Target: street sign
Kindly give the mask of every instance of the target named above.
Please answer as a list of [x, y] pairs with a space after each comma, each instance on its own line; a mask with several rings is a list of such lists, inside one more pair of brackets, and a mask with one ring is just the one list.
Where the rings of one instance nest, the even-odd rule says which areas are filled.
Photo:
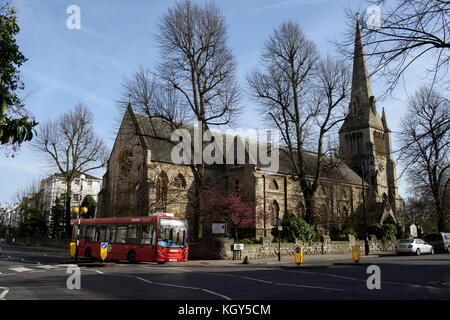
[[236, 251], [242, 251], [244, 248], [244, 244], [234, 244], [233, 246], [233, 250]]
[[352, 256], [355, 263], [357, 263], [360, 259], [360, 250], [359, 246], [355, 245], [356, 246], [352, 246]]
[[70, 247], [68, 248], [70, 248], [69, 252], [71, 257], [74, 257], [76, 253], [76, 242], [70, 242]]
[[298, 265], [302, 263], [303, 261], [303, 247], [299, 246], [296, 246], [295, 249], [294, 253], [295, 257], [295, 260]]
[[225, 230], [225, 223], [212, 223], [212, 234], [222, 235], [226, 233]]
[[108, 243], [106, 242], [102, 242], [101, 245], [100, 252], [100, 256], [102, 260], [105, 260], [107, 256], [108, 250]]

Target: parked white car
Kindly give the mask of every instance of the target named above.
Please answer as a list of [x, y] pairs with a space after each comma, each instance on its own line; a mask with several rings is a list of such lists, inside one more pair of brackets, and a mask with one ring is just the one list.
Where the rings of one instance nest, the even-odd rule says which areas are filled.
[[396, 246], [396, 250], [397, 254], [401, 254], [404, 253], [420, 255], [424, 253], [434, 254], [434, 250], [433, 246], [428, 244], [422, 240], [420, 239], [404, 239], [406, 240], [401, 240]]

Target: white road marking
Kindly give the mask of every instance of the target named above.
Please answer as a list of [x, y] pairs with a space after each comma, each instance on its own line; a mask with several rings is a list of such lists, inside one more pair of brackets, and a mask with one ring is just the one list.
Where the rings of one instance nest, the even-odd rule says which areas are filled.
[[34, 270], [29, 273], [40, 273], [48, 271], [46, 270]]
[[324, 287], [312, 286], [301, 285], [297, 284], [281, 283], [274, 283], [277, 285], [286, 286], [290, 286], [306, 288], [315, 289], [327, 290], [338, 291], [346, 291], [345, 289], [331, 288]]
[[[326, 276], [332, 277], [345, 279], [350, 280], [356, 281], [359, 279], [349, 277], [332, 274], [317, 272], [306, 271], [300, 270], [296, 271], [290, 270], [281, 270], [281, 269], [277, 271], [281, 271], [297, 273], [299, 272], [303, 273], [314, 274]], [[364, 281], [366, 281], [365, 279]]]
[[215, 292], [205, 289], [201, 289], [201, 290], [209, 293], [215, 295], [219, 296], [225, 299], [226, 300], [232, 300], [232, 299], [224, 295], [219, 294]]
[[[279, 285], [286, 286], [290, 286], [306, 288], [313, 289], [327, 290], [338, 291], [346, 291], [345, 289], [333, 288], [323, 287], [294, 284], [284, 283], [275, 283], [271, 281], [264, 280], [255, 278], [240, 276], [230, 275], [218, 273], [201, 272], [197, 272], [199, 273], [229, 277], [239, 278], [248, 280], [253, 281], [261, 282], [263, 283]], [[292, 272], [296, 272], [298, 271], [294, 271]]]
[[4, 289], [3, 290], [0, 294], [0, 300], [4, 300], [4, 298], [9, 291], [9, 289], [5, 287], [0, 287], [0, 289]]
[[265, 283], [271, 284], [272, 282], [273, 281], [268, 281], [254, 278], [248, 277], [241, 277], [239, 278], [255, 281]]
[[153, 283], [156, 285], [168, 286], [173, 287], [177, 287], [187, 289], [189, 289], [198, 290], [202, 288], [195, 287], [185, 286], [173, 284], [159, 283]]
[[161, 283], [156, 283], [154, 282], [141, 277], [129, 275], [106, 274], [99, 272], [101, 271], [95, 270], [99, 273], [109, 276], [125, 277], [129, 277], [134, 278], [152, 285], [157, 285], [174, 287], [186, 289], [197, 290], [201, 290], [214, 295], [219, 296], [227, 300], [231, 300], [231, 298], [213, 291], [201, 288], [195, 287], [184, 286], [175, 284]]
[[40, 265], [36, 266], [36, 267], [48, 270], [51, 269], [57, 269], [58, 267], [50, 265]]
[[20, 272], [31, 271], [34, 269], [31, 269], [23, 267], [18, 267], [16, 268], [8, 268], [11, 270], [16, 272]]

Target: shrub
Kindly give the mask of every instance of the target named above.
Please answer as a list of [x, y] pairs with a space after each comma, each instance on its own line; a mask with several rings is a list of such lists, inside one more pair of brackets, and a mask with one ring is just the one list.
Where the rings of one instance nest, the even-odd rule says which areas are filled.
[[379, 224], [375, 224], [368, 227], [368, 233], [376, 235], [377, 239], [389, 239], [393, 236], [396, 236], [397, 232], [397, 228], [396, 225], [392, 224], [382, 224], [384, 225]]
[[261, 239], [253, 238], [243, 238], [245, 239], [241, 239], [236, 242], [238, 244], [261, 244]]
[[[287, 218], [282, 221], [282, 225], [283, 229], [280, 234], [281, 241], [286, 242], [296, 242], [296, 239], [299, 239], [304, 242], [311, 242], [315, 236], [315, 232], [313, 227], [300, 218]], [[274, 237], [278, 237], [278, 232], [277, 228], [273, 228], [272, 234]]]
[[339, 232], [335, 235], [332, 238], [333, 241], [347, 241], [349, 240], [349, 236], [350, 234], [354, 236], [356, 238], [354, 239], [359, 239], [359, 236], [357, 232], [345, 231], [343, 232]]

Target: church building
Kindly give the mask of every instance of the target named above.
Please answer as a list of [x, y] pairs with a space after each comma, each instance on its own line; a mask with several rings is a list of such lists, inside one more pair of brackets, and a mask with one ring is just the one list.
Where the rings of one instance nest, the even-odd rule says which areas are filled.
[[[374, 223], [396, 222], [397, 217], [403, 210], [403, 201], [398, 193], [395, 164], [392, 154], [391, 132], [383, 109], [381, 118], [377, 112], [375, 99], [372, 94], [359, 27], [356, 31], [351, 97], [347, 116], [339, 132], [340, 158], [335, 160], [335, 165], [323, 171], [319, 188], [316, 193], [317, 222], [316, 229], [323, 233], [343, 231], [361, 231], [364, 203], [368, 226]], [[99, 194], [97, 217], [144, 216], [161, 211], [170, 212], [182, 217], [189, 217], [193, 207], [194, 191], [194, 178], [190, 165], [174, 163], [171, 158], [173, 143], [169, 142], [171, 131], [163, 127], [159, 133], [168, 139], [156, 138], [148, 116], [136, 113], [130, 104], [125, 113], [115, 141], [103, 180], [103, 188]], [[243, 198], [254, 204], [255, 212], [269, 212], [271, 219], [257, 219], [250, 233], [253, 237], [269, 236], [278, 218], [291, 217], [304, 217], [305, 211], [303, 196], [299, 183], [295, 178], [290, 160], [284, 152], [280, 152], [278, 171], [269, 173], [257, 163], [208, 165], [204, 174], [204, 186], [223, 194], [239, 192]], [[308, 174], [313, 178], [315, 154], [304, 151], [305, 164]], [[242, 143], [247, 153], [254, 142], [235, 136], [234, 143]], [[211, 223], [205, 219], [203, 226], [203, 236], [211, 234]]]

